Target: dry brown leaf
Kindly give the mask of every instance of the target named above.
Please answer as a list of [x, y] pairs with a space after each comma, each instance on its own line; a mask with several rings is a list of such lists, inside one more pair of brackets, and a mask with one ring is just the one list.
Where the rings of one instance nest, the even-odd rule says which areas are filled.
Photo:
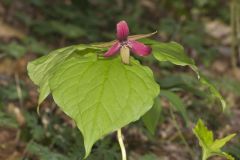
[[236, 79], [240, 81], [240, 68], [236, 68], [232, 70], [233, 75]]
[[218, 20], [214, 20], [216, 21], [210, 21], [205, 24], [205, 29], [208, 34], [214, 38], [217, 39], [221, 40], [221, 43], [225, 45], [229, 45], [231, 42], [231, 29], [230, 25], [227, 25], [222, 22]]
[[16, 151], [12, 154], [10, 154], [10, 156], [5, 160], [18, 160], [23, 158], [21, 153], [20, 153]]
[[1, 127], [0, 128], [0, 160], [14, 160], [13, 157], [11, 157], [14, 153], [16, 149], [17, 143], [15, 139], [16, 139], [17, 131], [16, 129]]
[[2, 13], [3, 14], [5, 11], [5, 9], [1, 3], [0, 4], [0, 17]]
[[16, 38], [20, 39], [24, 38], [25, 35], [23, 35], [25, 34], [15, 28], [7, 24], [2, 21], [0, 21], [0, 37], [3, 38], [9, 39], [12, 38]]
[[1, 59], [0, 60], [0, 73], [1, 75], [5, 75], [9, 76], [13, 75], [15, 71], [16, 65], [14, 62], [14, 60], [6, 57]]
[[214, 61], [212, 65], [212, 69], [218, 73], [224, 73], [229, 69], [229, 65], [226, 61], [222, 60], [218, 60]]
[[23, 126], [25, 123], [25, 118], [22, 113], [19, 107], [18, 107], [14, 104], [13, 103], [9, 103], [8, 105], [8, 109], [9, 113], [13, 114], [16, 118], [17, 121], [20, 126]]
[[155, 11], [156, 9], [156, 2], [155, 2], [152, 0], [141, 0], [140, 2], [142, 6], [146, 7], [147, 8], [152, 11]]

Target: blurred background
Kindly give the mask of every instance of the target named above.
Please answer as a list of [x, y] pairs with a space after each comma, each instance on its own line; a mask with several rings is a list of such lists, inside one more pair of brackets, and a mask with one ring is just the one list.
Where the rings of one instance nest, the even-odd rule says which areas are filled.
[[[215, 133], [218, 138], [234, 132], [239, 133], [240, 125], [240, 108], [239, 104], [240, 88], [240, 70], [238, 66], [238, 47], [240, 41], [236, 35], [239, 29], [234, 23], [239, 12], [234, 6], [235, 0], [116, 0], [26, 0], [0, 0], [0, 160], [80, 160], [84, 155], [84, 149], [81, 134], [73, 123], [56, 105], [50, 96], [41, 106], [41, 116], [37, 115], [36, 110], [38, 94], [37, 89], [27, 75], [26, 67], [28, 62], [39, 57], [47, 54], [52, 50], [73, 44], [109, 41], [115, 39], [115, 26], [118, 21], [124, 20], [128, 22], [131, 34], [151, 33], [157, 30], [158, 34], [153, 38], [162, 42], [176, 41], [184, 46], [187, 54], [195, 60], [198, 67], [205, 73], [221, 92], [227, 102], [228, 106], [226, 113], [222, 113], [220, 104], [213, 100], [200, 86], [194, 74], [188, 68], [175, 66], [169, 63], [159, 63], [152, 58], [140, 59], [143, 63], [150, 66], [156, 74], [156, 78], [163, 89], [174, 89], [178, 91], [176, 95], [181, 107], [186, 110], [187, 116], [178, 111], [163, 98], [161, 100], [162, 110], [155, 135], [151, 135], [147, 130], [142, 121], [132, 123], [123, 129], [129, 160], [192, 160], [201, 154], [197, 140], [192, 133], [192, 128], [197, 119], [201, 117]], [[97, 142], [88, 160], [121, 160], [120, 150], [114, 133]], [[240, 146], [239, 137], [234, 140], [228, 145], [223, 149], [233, 155], [240, 160]], [[182, 139], [182, 134], [187, 142]]]

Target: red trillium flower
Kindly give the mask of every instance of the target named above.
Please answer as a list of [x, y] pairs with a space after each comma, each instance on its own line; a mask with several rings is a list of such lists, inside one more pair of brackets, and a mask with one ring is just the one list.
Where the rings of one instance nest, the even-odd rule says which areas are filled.
[[135, 54], [139, 56], [149, 56], [147, 55], [151, 54], [151, 47], [145, 45], [145, 44], [135, 41], [135, 40], [148, 37], [156, 33], [156, 32], [148, 34], [142, 35], [127, 36], [129, 35], [129, 31], [128, 24], [124, 21], [120, 21], [116, 26], [117, 32], [116, 36], [117, 38], [118, 39], [112, 42], [106, 43], [100, 46], [104, 46], [107, 47], [111, 45], [111, 46], [108, 51], [104, 54], [105, 57], [109, 57], [114, 55], [120, 52], [121, 58], [122, 58], [122, 62], [126, 64], [129, 64], [130, 51]]

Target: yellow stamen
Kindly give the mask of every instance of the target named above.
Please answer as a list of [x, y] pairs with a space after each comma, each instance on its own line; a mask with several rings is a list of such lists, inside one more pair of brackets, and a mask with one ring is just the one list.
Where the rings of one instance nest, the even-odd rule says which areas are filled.
[[120, 50], [120, 53], [122, 61], [124, 64], [129, 64], [130, 62], [130, 49], [126, 46], [122, 46]]

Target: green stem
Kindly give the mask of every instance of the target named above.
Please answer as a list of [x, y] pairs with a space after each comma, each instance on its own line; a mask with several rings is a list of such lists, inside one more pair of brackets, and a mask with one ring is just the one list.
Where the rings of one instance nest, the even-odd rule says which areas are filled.
[[192, 158], [193, 159], [195, 159], [195, 156], [193, 151], [187, 142], [181, 131], [181, 130], [178, 125], [176, 119], [176, 118], [171, 107], [170, 106], [170, 111], [172, 119], [174, 123], [175, 127], [176, 128], [179, 135], [183, 142], [187, 148], [188, 151]]
[[121, 150], [122, 156], [122, 160], [127, 160], [126, 151], [123, 141], [123, 137], [121, 131], [121, 129], [118, 129], [117, 132], [117, 137]]
[[208, 156], [206, 152], [203, 152], [202, 159], [203, 160], [207, 160], [208, 158]]
[[17, 73], [14, 75], [15, 77], [16, 89], [19, 101], [20, 106], [22, 109], [23, 105], [23, 98], [22, 89], [21, 89], [19, 77]]

